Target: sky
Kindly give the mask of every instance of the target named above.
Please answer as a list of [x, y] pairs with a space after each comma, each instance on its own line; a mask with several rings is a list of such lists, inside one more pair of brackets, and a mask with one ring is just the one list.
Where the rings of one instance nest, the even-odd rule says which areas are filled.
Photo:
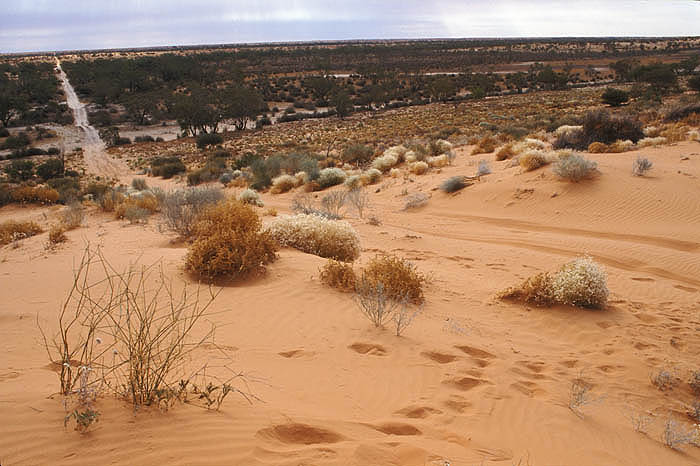
[[440, 0], [364, 0], [352, 1], [316, 0], [5, 0], [0, 17], [0, 53], [38, 51], [47, 51], [231, 43], [369, 39], [516, 37], [700, 36], [700, 0]]

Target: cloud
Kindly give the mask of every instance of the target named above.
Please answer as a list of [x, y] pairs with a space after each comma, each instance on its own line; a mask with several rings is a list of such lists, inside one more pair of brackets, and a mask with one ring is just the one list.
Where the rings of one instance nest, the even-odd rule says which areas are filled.
[[14, 0], [3, 6], [5, 12], [0, 18], [0, 52], [204, 44], [211, 43], [352, 39], [458, 37], [630, 36], [695, 35], [700, 21], [700, 2], [688, 0], [540, 0], [436, 0], [432, 2], [413, 0], [367, 0], [363, 1], [311, 0], [269, 0], [256, 2], [236, 0], [121, 0], [114, 2], [95, 0]]

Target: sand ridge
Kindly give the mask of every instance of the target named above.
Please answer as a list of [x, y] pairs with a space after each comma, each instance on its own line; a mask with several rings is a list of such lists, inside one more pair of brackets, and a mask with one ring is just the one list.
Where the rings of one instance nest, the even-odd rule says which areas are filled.
[[[661, 429], [670, 412], [685, 422], [684, 405], [692, 399], [686, 383], [671, 392], [660, 392], [648, 382], [652, 371], [667, 366], [684, 378], [697, 367], [700, 290], [700, 145], [694, 142], [620, 154], [591, 154], [602, 173], [595, 179], [572, 185], [559, 180], [546, 168], [525, 174], [490, 155], [469, 156], [469, 147], [459, 149], [455, 165], [409, 180], [385, 178], [372, 198], [371, 210], [383, 223], [374, 227], [350, 214], [348, 218], [362, 238], [362, 262], [385, 250], [407, 258], [431, 277], [424, 310], [402, 338], [373, 328], [355, 307], [349, 295], [322, 287], [317, 278], [323, 259], [285, 248], [263, 277], [225, 287], [213, 305], [217, 312], [217, 348], [202, 348], [197, 355], [215, 360], [224, 356], [249, 377], [256, 401], [230, 397], [218, 413], [183, 404], [165, 413], [153, 410], [136, 411], [109, 396], [97, 401], [103, 416], [93, 432], [83, 436], [62, 426], [64, 413], [58, 397], [49, 397], [58, 384], [41, 344], [35, 320], [51, 325], [70, 283], [70, 272], [86, 241], [102, 247], [107, 258], [119, 267], [138, 257], [143, 264], [162, 260], [168, 276], [189, 281], [183, 270], [184, 246], [170, 244], [171, 235], [160, 233], [156, 219], [144, 226], [126, 224], [92, 209], [83, 227], [67, 233], [70, 242], [54, 252], [44, 251], [46, 233], [0, 249], [0, 346], [3, 356], [0, 372], [0, 462], [4, 465], [48, 464], [317, 465], [511, 465], [528, 459], [532, 465], [690, 465], [700, 463], [700, 451], [693, 446], [677, 453], [660, 443]], [[612, 294], [608, 309], [596, 311], [557, 307], [543, 309], [499, 301], [494, 294], [540, 271], [550, 270], [583, 253], [605, 265]], [[448, 176], [473, 173], [480, 158], [489, 158], [494, 173], [454, 196], [433, 189]], [[568, 409], [570, 383], [581, 375], [590, 384], [597, 401], [585, 407], [583, 420]], [[0, 219], [28, 218], [47, 226], [60, 207], [0, 207]], [[631, 176], [631, 163], [639, 153], [651, 158], [655, 167], [645, 179]], [[403, 211], [404, 191], [431, 194], [428, 205], [413, 211]], [[629, 413], [650, 413], [654, 420], [647, 436], [634, 431]], [[294, 193], [262, 196], [267, 206], [287, 213]]]

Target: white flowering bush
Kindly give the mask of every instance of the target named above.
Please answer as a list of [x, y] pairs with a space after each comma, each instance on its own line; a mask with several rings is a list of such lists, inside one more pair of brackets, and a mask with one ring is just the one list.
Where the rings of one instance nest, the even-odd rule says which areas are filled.
[[299, 186], [303, 185], [309, 182], [310, 180], [309, 175], [304, 171], [299, 171], [294, 174], [294, 176], [296, 180], [296, 185]]
[[401, 173], [401, 170], [397, 168], [391, 168], [389, 172], [389, 176], [393, 178], [397, 178], [400, 177]]
[[453, 144], [448, 141], [442, 139], [438, 139], [440, 140], [435, 141], [434, 145], [440, 152], [445, 153], [450, 152], [453, 148]]
[[400, 145], [391, 147], [385, 151], [382, 155], [374, 159], [372, 163], [372, 167], [383, 172], [388, 170], [402, 161], [409, 150], [405, 147]]
[[603, 269], [588, 256], [576, 259], [564, 265], [555, 274], [541, 273], [527, 279], [518, 286], [510, 288], [498, 294], [500, 298], [527, 302], [533, 304], [543, 306], [554, 304], [564, 304], [582, 307], [599, 308], [604, 307], [609, 296], [606, 275]]
[[429, 169], [429, 164], [423, 161], [419, 161], [409, 165], [409, 171], [414, 174], [416, 175], [420, 175], [425, 174]]
[[254, 190], [249, 188], [250, 189], [246, 189], [239, 194], [237, 198], [240, 202], [257, 206], [261, 207], [264, 205], [262, 201], [258, 192]]
[[298, 181], [296, 177], [288, 174], [284, 174], [279, 176], [272, 179], [272, 187], [271, 192], [275, 194], [284, 193], [292, 189], [297, 186]]
[[643, 132], [644, 136], [649, 137], [656, 137], [660, 134], [661, 129], [655, 126], [644, 127]]
[[344, 183], [344, 184], [349, 190], [354, 189], [356, 189], [364, 185], [361, 175], [352, 175], [347, 177]]
[[557, 137], [564, 136], [568, 136], [573, 133], [580, 132], [584, 129], [582, 125], [562, 125], [555, 130], [554, 135]]
[[320, 187], [323, 189], [340, 184], [344, 182], [347, 176], [347, 175], [343, 169], [335, 167], [327, 168], [320, 171], [319, 177], [317, 181]]
[[551, 283], [552, 293], [556, 302], [583, 307], [601, 308], [605, 306], [609, 295], [606, 275], [603, 269], [588, 256], [578, 258], [564, 265], [555, 275]]
[[411, 150], [410, 150], [406, 152], [404, 156], [404, 160], [408, 163], [412, 163], [418, 161], [418, 155], [415, 151]]
[[450, 161], [447, 154], [441, 154], [433, 157], [428, 157], [426, 161], [430, 167], [437, 168], [443, 167], [448, 165]]
[[662, 145], [667, 143], [667, 139], [664, 137], [658, 136], [660, 137], [647, 137], [640, 139], [637, 143], [637, 148], [652, 147]]
[[360, 254], [360, 239], [358, 234], [348, 222], [328, 219], [312, 214], [299, 214], [291, 216], [280, 216], [269, 223], [265, 230], [276, 240], [279, 245], [295, 248], [307, 253], [346, 262], [354, 261]]
[[369, 185], [374, 184], [380, 181], [382, 176], [382, 172], [375, 168], [371, 168], [363, 172], [361, 176], [362, 180], [365, 185]]
[[553, 170], [556, 175], [562, 178], [570, 181], [577, 182], [590, 177], [597, 169], [597, 163], [593, 161], [588, 160], [580, 155], [576, 154], [572, 154], [559, 159], [555, 164]]

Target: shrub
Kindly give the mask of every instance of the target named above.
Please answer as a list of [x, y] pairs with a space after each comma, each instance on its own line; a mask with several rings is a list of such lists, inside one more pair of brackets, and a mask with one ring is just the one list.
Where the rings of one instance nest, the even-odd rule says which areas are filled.
[[40, 186], [36, 187], [23, 186], [12, 191], [12, 197], [14, 202], [23, 203], [30, 203], [49, 204], [56, 203], [59, 199], [59, 193], [54, 189]]
[[347, 163], [351, 163], [364, 164], [369, 162], [372, 158], [374, 154], [374, 150], [370, 147], [362, 144], [354, 144], [349, 146], [344, 149], [341, 155], [342, 160]]
[[428, 195], [424, 193], [413, 193], [415, 194], [408, 195], [404, 204], [403, 210], [407, 210], [416, 209], [424, 206], [428, 203], [429, 199]]
[[221, 174], [226, 170], [226, 159], [222, 157], [209, 157], [203, 167], [188, 173], [187, 178], [188, 185], [192, 186], [201, 184], [202, 183], [217, 180]]
[[485, 153], [490, 153], [496, 150], [498, 146], [498, 142], [492, 135], [487, 135], [478, 140], [476, 144], [471, 153], [473, 155]]
[[586, 159], [580, 155], [574, 154], [567, 157], [561, 158], [554, 165], [553, 170], [556, 175], [562, 178], [570, 181], [577, 182], [590, 177], [597, 169], [597, 163]]
[[67, 241], [67, 237], [64, 232], [66, 231], [64, 227], [60, 225], [54, 225], [49, 229], [48, 242], [48, 246], [52, 247], [64, 242]]
[[348, 190], [345, 197], [347, 202], [351, 204], [357, 210], [359, 218], [363, 218], [363, 214], [365, 209], [369, 206], [370, 200], [369, 196], [365, 189], [361, 187], [357, 187], [352, 189]]
[[50, 179], [47, 183], [49, 187], [56, 190], [59, 194], [59, 202], [65, 203], [69, 203], [79, 198], [80, 194], [80, 184], [77, 178], [73, 177], [69, 177], [54, 178]]
[[0, 127], [0, 138], [8, 137], [10, 135], [9, 131], [6, 127], [2, 127], [1, 129]]
[[470, 185], [467, 181], [467, 178], [463, 176], [453, 176], [444, 181], [440, 186], [441, 190], [446, 193], [453, 193], [461, 190]]
[[636, 143], [640, 139], [644, 137], [642, 129], [642, 125], [640, 121], [630, 116], [613, 116], [609, 112], [602, 110], [597, 110], [586, 113], [583, 122], [583, 141], [587, 147], [591, 142], [602, 142], [608, 144], [612, 143], [619, 139], [626, 140], [628, 139]]
[[291, 190], [298, 185], [298, 180], [295, 176], [284, 174], [272, 179], [272, 187], [271, 192], [274, 194], [284, 193]]
[[145, 179], [143, 178], [133, 178], [131, 184], [132, 188], [138, 191], [144, 191], [148, 189], [148, 185]]
[[452, 143], [443, 139], [439, 139], [434, 141], [430, 141], [427, 148], [429, 154], [433, 156], [438, 155], [452, 151], [453, 147]]
[[664, 137], [645, 137], [637, 142], [637, 148], [653, 147], [665, 144], [667, 143], [667, 139]]
[[60, 214], [61, 226], [67, 230], [72, 230], [78, 228], [82, 223], [85, 215], [84, 210], [81, 204], [77, 202], [75, 202], [63, 209]]
[[42, 232], [42, 230], [40, 226], [34, 222], [19, 222], [10, 220], [0, 223], [0, 247], [15, 241], [34, 236]]
[[633, 176], [643, 176], [653, 167], [653, 163], [646, 158], [641, 156], [637, 156], [637, 157], [633, 163]]
[[176, 156], [172, 156], [168, 157], [160, 157], [156, 158], [151, 161], [151, 174], [154, 176], [160, 176], [166, 179], [171, 178], [177, 174], [185, 172], [186, 168], [181, 159]]
[[552, 276], [548, 273], [544, 272], [528, 278], [517, 287], [509, 288], [498, 296], [503, 299], [512, 299], [540, 306], [545, 306], [553, 304], [555, 300], [552, 287]]
[[696, 370], [691, 373], [691, 376], [689, 382], [690, 387], [695, 395], [700, 395], [700, 370]]
[[41, 178], [46, 181], [50, 179], [58, 177], [62, 175], [64, 168], [63, 163], [60, 159], [56, 158], [52, 158], [37, 166], [36, 170], [36, 174]]
[[114, 208], [115, 218], [120, 219], [126, 219], [130, 221], [130, 223], [138, 223], [145, 220], [149, 215], [158, 211], [160, 207], [157, 199], [154, 194], [149, 193], [148, 195], [140, 196], [133, 196], [125, 198], [122, 201], [117, 203]]
[[423, 287], [426, 282], [426, 278], [416, 270], [415, 266], [406, 260], [393, 255], [377, 256], [370, 261], [362, 271], [362, 281], [372, 287], [376, 287], [381, 284], [387, 297], [396, 301], [408, 301], [417, 304], [422, 303], [424, 299], [423, 294]]
[[530, 150], [520, 155], [518, 161], [521, 167], [526, 171], [531, 171], [539, 168], [546, 165], [550, 164], [552, 161], [552, 156], [549, 154], [539, 150]]
[[421, 175], [425, 174], [429, 170], [429, 166], [426, 162], [422, 161], [418, 161], [409, 165], [409, 171], [414, 174], [417, 175]]
[[491, 174], [491, 170], [489, 165], [487, 161], [485, 160], [480, 160], [478, 164], [478, 167], [476, 175], [478, 177], [486, 175]]
[[4, 167], [4, 171], [8, 176], [11, 181], [15, 181], [20, 182], [29, 180], [33, 177], [34, 173], [34, 164], [32, 161], [18, 160], [13, 160], [9, 165]]
[[329, 259], [320, 271], [320, 279], [322, 283], [333, 288], [348, 292], [350, 291], [354, 291], [356, 282], [356, 275], [352, 265], [331, 259]]
[[509, 159], [516, 155], [514, 148], [515, 144], [511, 142], [501, 146], [496, 149], [495, 158], [498, 161]]
[[320, 171], [320, 174], [317, 181], [321, 189], [323, 189], [340, 184], [344, 182], [347, 176], [345, 172], [342, 169], [333, 167], [335, 168], [326, 168]]
[[358, 235], [349, 223], [344, 221], [330, 220], [317, 215], [299, 214], [292, 216], [281, 216], [273, 220], [266, 229], [281, 246], [292, 247], [308, 253], [345, 262], [354, 261], [360, 254], [360, 240]]
[[12, 190], [9, 186], [9, 184], [3, 183], [0, 182], [0, 206], [7, 205], [13, 201], [12, 196]]
[[556, 302], [583, 307], [600, 308], [605, 307], [609, 294], [606, 276], [602, 268], [589, 257], [581, 257], [564, 265], [557, 273], [552, 280], [552, 289]]
[[28, 146], [31, 142], [28, 135], [24, 132], [21, 132], [12, 136], [8, 136], [4, 143], [2, 147], [4, 149], [20, 149]]
[[405, 146], [393, 146], [388, 149], [380, 156], [374, 159], [372, 163], [372, 167], [383, 172], [387, 171], [394, 166], [401, 162], [408, 150]]
[[259, 273], [265, 271], [265, 265], [275, 261], [276, 244], [269, 234], [261, 231], [262, 221], [250, 206], [234, 200], [228, 200], [207, 208], [199, 217], [193, 229], [194, 241], [188, 251], [186, 259], [186, 269], [199, 276], [211, 279], [224, 276], [235, 278], [252, 273]]
[[380, 181], [382, 176], [382, 172], [375, 168], [371, 168], [361, 173], [361, 179], [364, 185], [371, 185], [376, 183]]
[[213, 145], [218, 145], [223, 142], [223, 138], [220, 134], [216, 133], [204, 133], [197, 136], [196, 140], [196, 144], [199, 149], [204, 149], [208, 146]]
[[258, 192], [252, 189], [246, 189], [238, 195], [238, 201], [239, 201], [245, 204], [256, 205], [254, 206], [263, 207], [264, 205], [262, 201]]
[[602, 95], [602, 102], [611, 106], [616, 107], [621, 105], [629, 100], [629, 94], [623, 90], [609, 87], [605, 89]]
[[446, 154], [436, 156], [427, 158], [426, 161], [430, 167], [437, 168], [448, 166], [450, 162], [449, 156]]
[[665, 121], [678, 121], [688, 117], [694, 114], [700, 114], [700, 103], [695, 102], [695, 103], [684, 104], [680, 104], [675, 106], [668, 111], [665, 117]]
[[345, 204], [347, 196], [346, 192], [340, 191], [336, 191], [323, 196], [321, 200], [321, 206], [324, 211], [329, 214], [325, 217], [331, 218], [335, 218], [339, 219], [342, 218], [341, 210]]
[[588, 257], [581, 257], [562, 266], [556, 274], [541, 273], [526, 280], [517, 287], [510, 288], [499, 294], [500, 299], [513, 299], [538, 305], [549, 305], [555, 303], [594, 308], [601, 308], [605, 306], [609, 295], [606, 276], [601, 267]]
[[361, 175], [351, 175], [347, 177], [344, 183], [344, 185], [348, 190], [357, 189], [363, 186], [363, 181]]
[[146, 223], [148, 218], [152, 213], [150, 210], [134, 205], [126, 204], [122, 214], [120, 209], [118, 209], [117, 214], [122, 216], [118, 218], [123, 218], [129, 221], [130, 224]]
[[134, 140], [134, 141], [138, 143], [149, 142], [155, 142], [155, 140], [152, 136], [148, 135], [145, 135], [141, 136], [136, 136]]
[[204, 211], [206, 207], [217, 203], [223, 199], [224, 195], [220, 189], [206, 187], [204, 188], [191, 188], [183, 189], [171, 192], [165, 195], [161, 205], [161, 209], [168, 227], [184, 238], [190, 237], [193, 231], [194, 225], [198, 216]]

